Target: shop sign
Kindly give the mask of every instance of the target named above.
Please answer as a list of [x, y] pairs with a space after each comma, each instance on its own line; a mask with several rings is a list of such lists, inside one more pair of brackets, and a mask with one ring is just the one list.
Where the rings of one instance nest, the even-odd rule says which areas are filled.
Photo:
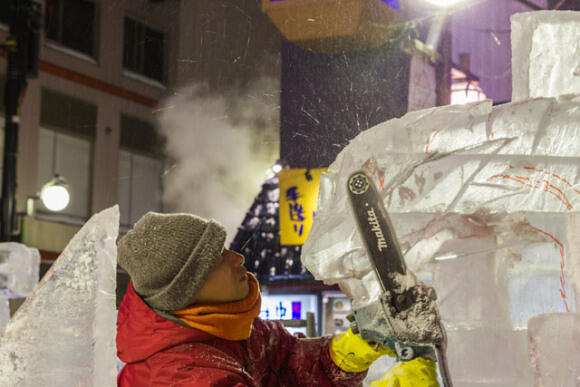
[[265, 320], [300, 320], [306, 319], [306, 313], [311, 312], [317, 314], [317, 295], [262, 295], [262, 301], [260, 317]]

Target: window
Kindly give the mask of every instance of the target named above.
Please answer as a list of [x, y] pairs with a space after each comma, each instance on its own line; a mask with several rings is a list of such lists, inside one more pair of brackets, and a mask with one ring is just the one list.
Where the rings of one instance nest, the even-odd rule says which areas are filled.
[[163, 193], [162, 178], [164, 167], [163, 157], [161, 153], [162, 143], [153, 126], [149, 123], [133, 117], [121, 115], [121, 133], [120, 144], [122, 148], [119, 154], [118, 174], [119, 178], [118, 187], [118, 201], [120, 209], [121, 225], [130, 226], [148, 211], [162, 211], [162, 197]]
[[[41, 126], [39, 134], [38, 155], [38, 169], [37, 186], [38, 190], [57, 173], [66, 178], [70, 188], [71, 201], [68, 207], [60, 213], [74, 218], [87, 219], [91, 213], [92, 173], [92, 162], [93, 144], [96, 132], [97, 108], [96, 106], [66, 95], [43, 89], [42, 95], [41, 114]], [[50, 213], [41, 202], [37, 202], [38, 213]]]
[[8, 24], [9, 6], [9, 1], [11, 0], [0, 0], [0, 23]]
[[164, 81], [164, 42], [165, 38], [163, 33], [154, 29], [148, 27], [141, 23], [127, 17], [125, 17], [124, 26], [124, 39], [123, 62], [124, 68], [152, 79], [162, 82]]
[[88, 55], [95, 58], [95, 36], [96, 6], [92, 1], [82, 0], [46, 0], [45, 25], [47, 39], [55, 41], [67, 47]]

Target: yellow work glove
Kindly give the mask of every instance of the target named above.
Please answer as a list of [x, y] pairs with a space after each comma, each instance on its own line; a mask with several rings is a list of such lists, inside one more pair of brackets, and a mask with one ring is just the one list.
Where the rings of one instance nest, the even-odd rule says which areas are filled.
[[432, 360], [420, 357], [418, 357], [410, 361], [400, 362], [392, 366], [384, 376], [382, 380], [371, 382], [371, 387], [439, 387], [439, 384], [437, 380], [437, 373], [435, 364]]
[[384, 355], [395, 356], [395, 352], [386, 346], [378, 345], [372, 345], [367, 341], [362, 338], [360, 334], [354, 334], [350, 328], [346, 333], [342, 333], [334, 337], [329, 348], [331, 358], [338, 367], [347, 372], [362, 372], [368, 369], [372, 363], [379, 357]]

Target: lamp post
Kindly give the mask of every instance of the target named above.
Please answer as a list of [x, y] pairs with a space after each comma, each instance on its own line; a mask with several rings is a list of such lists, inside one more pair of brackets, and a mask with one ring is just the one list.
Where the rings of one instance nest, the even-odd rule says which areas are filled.
[[10, 30], [4, 47], [7, 59], [7, 78], [5, 86], [5, 136], [3, 160], [1, 208], [2, 214], [0, 228], [0, 241], [12, 241], [15, 215], [15, 198], [16, 186], [19, 116], [19, 106], [25, 90], [27, 77], [37, 77], [38, 70], [39, 38], [41, 19], [41, 5], [39, 0], [9, 0]]

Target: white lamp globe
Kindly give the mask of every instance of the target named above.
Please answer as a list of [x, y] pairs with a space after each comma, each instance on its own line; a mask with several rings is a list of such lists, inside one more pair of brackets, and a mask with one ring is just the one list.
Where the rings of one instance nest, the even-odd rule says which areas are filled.
[[66, 187], [62, 185], [46, 185], [42, 190], [40, 196], [41, 200], [45, 207], [52, 211], [56, 212], [65, 209], [68, 205], [70, 201], [70, 196], [68, 191]]

